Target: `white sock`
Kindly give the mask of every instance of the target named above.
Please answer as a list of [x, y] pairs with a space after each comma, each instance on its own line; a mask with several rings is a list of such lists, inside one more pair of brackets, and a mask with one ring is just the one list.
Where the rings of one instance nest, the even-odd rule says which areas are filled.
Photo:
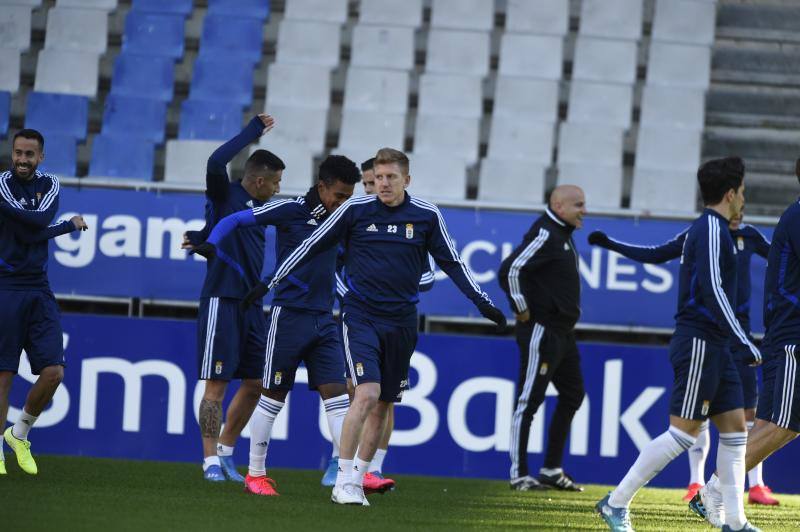
[[232, 456], [234, 451], [234, 447], [221, 444], [217, 444], [217, 455], [222, 457], [231, 456]]
[[348, 460], [342, 459], [340, 456], [338, 463], [338, 467], [336, 483], [336, 487], [341, 487], [345, 485], [350, 483], [352, 479], [353, 467], [353, 459]]
[[563, 469], [559, 467], [560, 468], [540, 468], [540, 474], [542, 474], [550, 476], [563, 473]]
[[[763, 479], [762, 472], [762, 463], [759, 463], [748, 472], [748, 479], [749, 487], [752, 488], [758, 486], [765, 486]], [[748, 433], [751, 431], [754, 425], [754, 422], [747, 421], [747, 425]]]
[[717, 455], [717, 472], [719, 479], [719, 487], [722, 494], [723, 503], [725, 510], [725, 524], [729, 526], [734, 530], [740, 530], [746, 522], [743, 501], [743, 495], [745, 479], [745, 470], [744, 466], [747, 437], [747, 432], [737, 432], [735, 433], [720, 433]]
[[628, 506], [638, 490], [646, 484], [654, 477], [670, 462], [694, 444], [696, 439], [674, 427], [670, 426], [668, 430], [647, 444], [640, 453], [636, 461], [617, 487], [612, 491], [609, 501], [610, 505], [617, 508], [623, 508]]
[[356, 456], [353, 464], [351, 482], [356, 485], [360, 487], [363, 483], [363, 477], [368, 471], [370, 463], [369, 461], [365, 461]]
[[284, 403], [262, 396], [252, 417], [250, 425], [251, 430], [248, 474], [251, 476], [266, 476], [266, 457], [271, 435], [272, 428], [276, 418], [284, 405]]
[[206, 471], [209, 467], [213, 465], [220, 466], [219, 456], [208, 456], [210, 457], [205, 457], [203, 463], [203, 471]]
[[326, 413], [328, 424], [332, 439], [332, 457], [338, 457], [340, 440], [344, 419], [347, 413], [349, 406], [349, 399], [347, 393], [342, 395], [332, 398], [323, 401], [324, 406]]
[[388, 451], [388, 449], [382, 449], [378, 448], [375, 453], [370, 463], [369, 468], [369, 472], [375, 472], [382, 473], [383, 462]]
[[704, 473], [704, 467], [710, 448], [710, 437], [708, 420], [703, 425], [694, 445], [688, 451], [688, 457], [690, 468], [690, 484], [705, 484]]
[[13, 426], [12, 431], [12, 435], [17, 438], [22, 440], [26, 440], [29, 432], [39, 416], [33, 416], [29, 414], [23, 409], [23, 410], [17, 422]]

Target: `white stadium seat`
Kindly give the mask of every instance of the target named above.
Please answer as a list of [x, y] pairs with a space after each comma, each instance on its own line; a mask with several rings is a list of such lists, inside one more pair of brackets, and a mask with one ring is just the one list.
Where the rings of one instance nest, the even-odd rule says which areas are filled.
[[507, 0], [505, 32], [540, 34], [551, 34], [563, 36], [567, 34], [569, 29], [569, 3], [562, 0]]
[[583, 0], [581, 6], [580, 25], [579, 30], [582, 35], [616, 39], [637, 40], [641, 37], [643, 16], [643, 0]]
[[623, 138], [623, 129], [618, 127], [593, 124], [574, 124], [566, 122], [561, 124], [559, 132], [558, 153], [558, 164], [568, 163], [590, 163], [608, 166], [622, 166]]
[[315, 155], [321, 153], [324, 149], [328, 114], [327, 110], [294, 107], [290, 106], [276, 106], [266, 108], [266, 112], [275, 117], [276, 123], [281, 124], [269, 133], [269, 137], [278, 143], [304, 145]]
[[480, 123], [480, 119], [436, 116], [417, 115], [414, 143], [414, 152], [421, 154], [432, 154], [443, 158], [460, 158], [470, 164], [476, 163], [478, 158]]
[[652, 37], [655, 41], [693, 44], [710, 46], [714, 43], [716, 9], [716, 4], [708, 2], [701, 2], [694, 0], [657, 0], [653, 24]]
[[503, 76], [510, 76], [547, 79], [552, 80], [560, 80], [562, 76], [563, 50], [563, 38], [558, 36], [540, 35], [527, 35], [506, 33], [502, 38], [498, 73]]
[[6, 91], [11, 93], [15, 93], [19, 90], [20, 84], [20, 80], [21, 56], [18, 50], [10, 48], [0, 48], [0, 91]]
[[445, 200], [462, 200], [466, 198], [467, 179], [466, 172], [467, 164], [455, 156], [444, 157], [439, 153], [415, 153], [409, 154], [411, 182], [408, 191], [411, 196], [430, 201]]
[[343, 108], [347, 110], [378, 111], [392, 113], [405, 114], [408, 110], [408, 103], [410, 80], [409, 73], [395, 70], [385, 70], [350, 67], [347, 74]]
[[166, 152], [164, 178], [165, 182], [170, 182], [205, 185], [206, 166], [209, 157], [221, 144], [217, 141], [193, 140], [168, 140], [166, 144]]
[[259, 144], [252, 148], [251, 152], [257, 149], [265, 149], [275, 154], [287, 165], [282, 174], [280, 186], [282, 194], [291, 195], [305, 194], [316, 178], [316, 170], [313, 166], [313, 154], [305, 145], [281, 141], [269, 134], [261, 137]]
[[575, 58], [573, 65], [572, 79], [613, 83], [633, 84], [636, 79], [637, 43], [633, 41], [613, 40], [579, 36], [576, 40]]
[[117, 8], [118, 0], [56, 0], [56, 7], [83, 8], [111, 11]]
[[7, 5], [0, 9], [0, 48], [11, 48], [20, 51], [26, 51], [30, 47], [31, 41], [32, 16], [30, 7], [19, 5]]
[[700, 163], [702, 130], [688, 130], [684, 128], [671, 128], [659, 125], [655, 126], [640, 126], [637, 139], [635, 167], [655, 169], [696, 171]]
[[61, 8], [56, 7], [48, 10], [47, 21], [47, 28], [45, 38], [45, 47], [51, 49], [70, 51], [92, 52], [98, 54], [104, 54], [107, 48], [108, 16], [106, 11], [94, 9]]
[[419, 91], [419, 114], [426, 115], [439, 115], [480, 119], [482, 113], [482, 83], [479, 78], [450, 75], [426, 73], [420, 76]]
[[276, 61], [282, 63], [290, 63], [309, 64], [332, 68], [338, 66], [340, 58], [341, 28], [339, 24], [284, 19], [281, 23], [279, 29], [276, 56]]
[[512, 118], [493, 116], [489, 139], [488, 156], [495, 159], [507, 158], [508, 159], [533, 161], [547, 167], [551, 162], [554, 142], [555, 125], [550, 123], [529, 121]]
[[591, 123], [613, 125], [628, 129], [631, 124], [633, 101], [633, 87], [628, 85], [596, 83], [576, 80], [571, 83], [568, 110], [568, 121], [572, 123]]
[[558, 166], [558, 185], [570, 184], [581, 187], [585, 193], [586, 202], [590, 209], [595, 207], [610, 208], [620, 208], [622, 198], [622, 167], [598, 165], [590, 163], [563, 163]]
[[404, 70], [411, 70], [414, 66], [414, 29], [409, 27], [371, 26], [359, 24], [353, 28], [350, 65], [358, 67]]
[[705, 94], [701, 90], [644, 85], [642, 98], [640, 124], [644, 126], [658, 126], [681, 127], [698, 130], [702, 130], [704, 126]]
[[343, 114], [337, 151], [359, 162], [373, 156], [380, 147], [387, 146], [402, 150], [404, 145], [406, 125], [406, 116], [401, 114], [392, 114], [369, 111], [345, 111]]
[[391, 26], [395, 25], [414, 28], [418, 28], [422, 25], [423, 13], [423, 4], [422, 0], [403, 0], [401, 3], [396, 0], [361, 0], [359, 7], [359, 23], [364, 24]]
[[302, 65], [278, 63], [271, 63], [268, 68], [266, 100], [268, 109], [274, 106], [287, 106], [302, 107], [327, 110], [330, 106], [330, 90], [331, 86], [330, 73], [327, 69], [320, 69], [311, 65]]
[[478, 194], [478, 200], [522, 204], [541, 204], [544, 200], [546, 166], [540, 165], [527, 161], [503, 159], [495, 159], [488, 157], [481, 160]]
[[551, 123], [555, 123], [558, 119], [559, 87], [557, 81], [540, 80], [498, 76], [496, 80], [493, 111], [491, 116]]
[[650, 45], [649, 58], [647, 68], [647, 84], [691, 88], [706, 90], [710, 82], [710, 74], [711, 52], [710, 47], [668, 43], [652, 41]]
[[342, 24], [347, 21], [348, 11], [348, 0], [286, 0], [285, 11], [285, 17], [289, 19], [319, 21], [322, 22]]
[[99, 59], [96, 53], [79, 52], [44, 49], [39, 52], [36, 71], [36, 76], [34, 88], [37, 92], [43, 92], [73, 94], [95, 98], [97, 94], [99, 69]]
[[432, 0], [432, 7], [431, 28], [437, 28], [458, 29], [489, 32], [494, 28], [494, 0]]
[[434, 72], [485, 77], [489, 74], [490, 52], [490, 33], [436, 29], [432, 29], [429, 33], [426, 66], [426, 72]]
[[671, 170], [640, 168], [635, 168], [631, 194], [631, 208], [655, 211], [667, 211], [687, 213], [694, 213], [696, 209], [697, 194], [696, 171], [684, 170]]

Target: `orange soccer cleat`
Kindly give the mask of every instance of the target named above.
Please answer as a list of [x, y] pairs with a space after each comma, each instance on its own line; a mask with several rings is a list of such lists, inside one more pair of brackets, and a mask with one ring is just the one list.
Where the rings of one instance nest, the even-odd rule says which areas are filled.
[[392, 489], [395, 485], [395, 481], [391, 479], [380, 478], [372, 473], [366, 473], [363, 478], [363, 489], [365, 494], [378, 493], [383, 493]]
[[748, 496], [748, 504], [769, 505], [780, 505], [779, 501], [771, 495], [772, 491], [769, 487], [758, 485], [750, 488]]
[[267, 476], [252, 476], [248, 474], [245, 478], [244, 485], [245, 483], [245, 491], [254, 494], [264, 496], [275, 496], [279, 495], [276, 489], [275, 481]]
[[702, 484], [696, 483], [691, 483], [687, 488], [687, 493], [683, 496], [683, 501], [688, 502], [692, 500], [702, 486]]

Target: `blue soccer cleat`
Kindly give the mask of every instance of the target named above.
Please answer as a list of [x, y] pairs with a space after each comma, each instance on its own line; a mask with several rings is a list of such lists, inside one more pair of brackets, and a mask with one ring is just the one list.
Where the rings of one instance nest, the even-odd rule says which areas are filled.
[[322, 486], [328, 487], [332, 487], [335, 485], [338, 471], [338, 455], [330, 458], [327, 468], [322, 478], [321, 482]]
[[219, 456], [222, 471], [227, 479], [231, 481], [244, 483], [244, 478], [237, 470], [232, 456]]
[[211, 482], [224, 482], [226, 479], [221, 467], [216, 465], [210, 465], [204, 472], [204, 479]]
[[[762, 530], [752, 525], [748, 522], [745, 522], [744, 526], [738, 532], [760, 532]], [[721, 530], [724, 532], [736, 532], [732, 528], [727, 525], [723, 525]]]
[[595, 511], [602, 517], [609, 527], [612, 532], [633, 532], [634, 530], [631, 523], [628, 508], [617, 508], [613, 507], [609, 504], [610, 492], [595, 505]]

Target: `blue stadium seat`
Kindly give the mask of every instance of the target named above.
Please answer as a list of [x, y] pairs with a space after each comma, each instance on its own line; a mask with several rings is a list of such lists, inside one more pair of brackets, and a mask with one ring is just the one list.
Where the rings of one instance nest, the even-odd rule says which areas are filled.
[[112, 80], [111, 93], [128, 96], [140, 96], [170, 102], [173, 97], [174, 73], [174, 63], [170, 58], [149, 56], [127, 53], [121, 53], [115, 60]]
[[132, 10], [144, 12], [148, 12], [175, 15], [186, 17], [190, 15], [193, 8], [193, 0], [133, 0], [132, 5]]
[[8, 131], [10, 115], [10, 109], [11, 95], [10, 92], [0, 91], [0, 137], [4, 137]]
[[106, 98], [102, 126], [102, 133], [111, 135], [143, 138], [160, 144], [164, 142], [166, 123], [167, 103], [147, 98], [115, 95], [111, 94]]
[[183, 102], [181, 113], [178, 137], [180, 139], [213, 140], [226, 140], [234, 136], [240, 131], [242, 123], [242, 110], [239, 104], [226, 101], [201, 101], [188, 99]]
[[214, 101], [224, 97], [227, 101], [239, 103], [242, 107], [249, 107], [252, 102], [253, 76], [253, 66], [247, 59], [227, 58], [212, 56], [205, 57], [201, 56], [195, 61], [190, 89], [190, 98], [194, 100]]
[[257, 19], [236, 17], [226, 15], [207, 15], [204, 20], [202, 36], [200, 46], [200, 56], [210, 56], [241, 57], [250, 60], [254, 66], [259, 62], [262, 54], [263, 30], [263, 23]]
[[270, 0], [208, 0], [208, 15], [215, 15], [220, 14], [232, 16], [246, 17], [255, 18], [265, 22], [269, 18], [270, 12]]
[[75, 137], [69, 135], [51, 134], [45, 134], [44, 159], [40, 166], [40, 170], [62, 176], [75, 176], [77, 164], [77, 141]]
[[94, 137], [89, 173], [90, 176], [105, 177], [114, 177], [152, 180], [155, 154], [155, 144], [145, 139], [121, 135], [115, 135], [99, 134]]
[[139, 11], [131, 11], [126, 17], [122, 48], [123, 52], [131, 52], [145, 55], [169, 57], [175, 60], [182, 58], [184, 50], [184, 19], [180, 16], [151, 13]]
[[25, 123], [25, 127], [35, 129], [41, 132], [47, 140], [49, 135], [55, 134], [68, 135], [81, 141], [86, 139], [87, 133], [89, 99], [84, 96], [35, 92], [29, 92], [27, 99], [27, 105]]

